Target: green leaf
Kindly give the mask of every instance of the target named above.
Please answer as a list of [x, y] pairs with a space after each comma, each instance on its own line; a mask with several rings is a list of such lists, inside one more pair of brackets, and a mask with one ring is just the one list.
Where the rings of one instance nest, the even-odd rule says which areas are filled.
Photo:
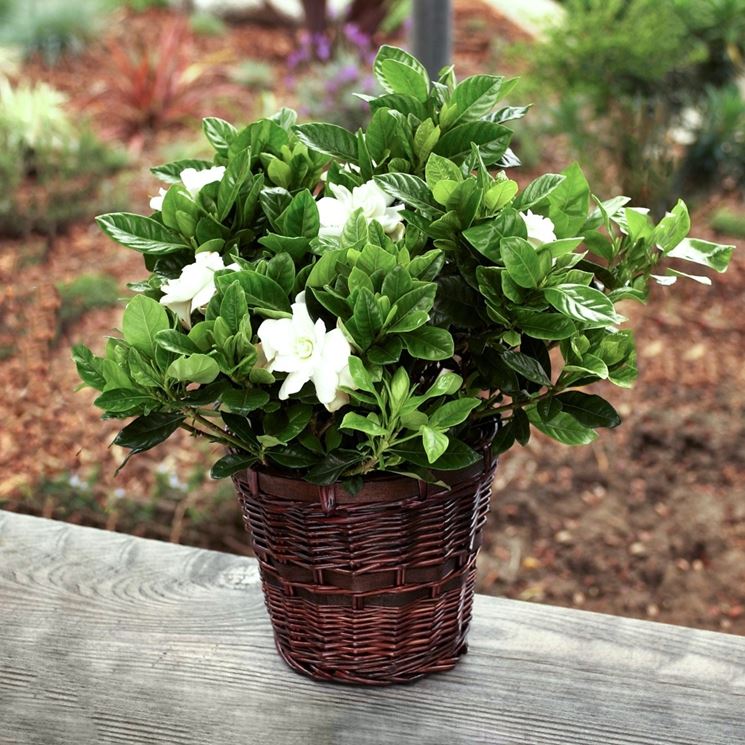
[[684, 202], [679, 199], [672, 211], [665, 216], [656, 227], [653, 234], [654, 241], [663, 252], [667, 254], [678, 246], [689, 233], [691, 226], [690, 219], [687, 208]]
[[415, 358], [435, 361], [452, 358], [454, 351], [454, 345], [452, 335], [445, 329], [432, 326], [424, 326], [400, 336], [407, 351]]
[[519, 210], [524, 211], [536, 205], [551, 194], [566, 178], [564, 175], [548, 173], [540, 176], [529, 184], [525, 188], [516, 199], [514, 203], [515, 208]]
[[375, 387], [371, 376], [365, 367], [361, 359], [355, 356], [350, 356], [348, 363], [351, 377], [357, 388], [365, 392], [375, 393]]
[[518, 212], [511, 208], [504, 208], [496, 217], [469, 228], [463, 232], [463, 237], [478, 251], [493, 263], [501, 263], [500, 242], [503, 238], [514, 237], [527, 238], [527, 231], [523, 220]]
[[429, 93], [429, 77], [424, 67], [416, 58], [399, 48], [387, 45], [381, 45], [373, 64], [374, 73], [383, 88], [390, 93], [395, 93], [413, 96], [416, 100], [423, 102], [427, 101]]
[[180, 175], [182, 171], [192, 167], [196, 170], [205, 170], [214, 166], [213, 162], [200, 159], [183, 159], [154, 167], [149, 170], [163, 181], [170, 184], [181, 183]]
[[711, 268], [720, 273], [727, 269], [734, 249], [734, 245], [725, 245], [694, 238], [684, 240], [667, 253], [669, 257], [682, 259]]
[[434, 202], [430, 191], [425, 182], [417, 176], [401, 173], [386, 173], [374, 178], [375, 182], [387, 193], [393, 197], [419, 210], [429, 213], [441, 211], [439, 206]]
[[543, 289], [545, 299], [560, 312], [571, 318], [584, 323], [591, 327], [612, 325], [624, 320], [616, 314], [611, 300], [600, 291], [583, 285], [575, 284], [564, 284], [553, 287]]
[[372, 344], [382, 327], [384, 319], [380, 308], [372, 292], [365, 287], [360, 287], [357, 292], [357, 296], [354, 303], [352, 316], [346, 323], [346, 327], [357, 343], [360, 349], [365, 350]]
[[562, 172], [565, 178], [550, 191], [548, 196], [549, 202], [548, 218], [553, 222], [556, 235], [562, 238], [575, 236], [580, 232], [586, 221], [590, 202], [590, 189], [587, 181], [578, 163], [574, 163]]
[[340, 425], [340, 429], [344, 429], [362, 432], [372, 436], [386, 436], [386, 430], [379, 424], [370, 419], [353, 412], [349, 412], [344, 417]]
[[239, 281], [235, 280], [229, 284], [224, 292], [220, 305], [220, 315], [227, 323], [233, 334], [237, 333], [240, 328], [242, 322], [246, 317], [248, 313], [248, 308], [245, 293]]
[[550, 255], [546, 254], [539, 256], [533, 246], [527, 240], [517, 237], [503, 238], [500, 244], [501, 257], [507, 271], [515, 283], [524, 288], [536, 288], [550, 269], [551, 265]]
[[131, 455], [145, 451], [164, 441], [180, 426], [184, 419], [183, 415], [179, 413], [154, 413], [139, 417], [122, 429], [113, 442], [122, 447], [128, 448], [132, 451]]
[[208, 384], [215, 380], [220, 373], [220, 369], [217, 362], [210, 356], [198, 353], [187, 357], [182, 357], [173, 361], [166, 371], [166, 375], [180, 382], [191, 382], [203, 384]]
[[435, 412], [429, 417], [429, 423], [432, 427], [442, 429], [447, 429], [455, 426], [465, 421], [473, 410], [483, 403], [482, 399], [468, 398], [463, 398], [457, 400], [446, 402], [437, 408]]
[[367, 350], [367, 357], [370, 362], [377, 365], [385, 365], [394, 364], [398, 362], [402, 351], [403, 345], [399, 337], [395, 336], [389, 336], [380, 344], [374, 346]]
[[327, 455], [323, 461], [310, 469], [305, 476], [305, 479], [311, 483], [324, 485], [333, 483], [339, 480], [343, 473], [357, 464], [362, 460], [362, 455], [354, 451], [338, 450]]
[[484, 196], [485, 203], [488, 209], [493, 212], [500, 209], [509, 204], [516, 194], [519, 188], [517, 182], [507, 179], [508, 180], [498, 181], [492, 184]]
[[420, 429], [423, 445], [429, 464], [432, 464], [442, 456], [448, 448], [450, 442], [447, 435], [427, 425], [422, 425]]
[[424, 325], [429, 319], [429, 313], [422, 310], [415, 310], [408, 313], [388, 328], [388, 333], [403, 333], [412, 331]]
[[217, 217], [219, 221], [224, 220], [231, 210], [242, 187], [250, 175], [250, 150], [244, 150], [233, 157], [227, 167], [218, 187], [217, 205], [218, 209]]
[[543, 367], [536, 359], [520, 352], [512, 350], [507, 350], [501, 353], [502, 359], [506, 365], [529, 381], [536, 383], [542, 386], [551, 387], [551, 381]]
[[328, 123], [311, 123], [292, 127], [294, 131], [302, 143], [319, 152], [356, 164], [358, 151], [357, 144], [354, 134], [343, 127]]
[[277, 223], [286, 235], [295, 237], [300, 236], [308, 238], [315, 238], [318, 234], [320, 224], [317, 204], [310, 192], [306, 188], [294, 196], [291, 202], [278, 219]]
[[551, 340], [559, 340], [571, 337], [577, 330], [575, 325], [571, 319], [558, 313], [539, 312], [521, 308], [514, 308], [513, 312], [517, 326], [528, 335], [536, 339]]
[[460, 168], [450, 160], [435, 153], [429, 155], [425, 169], [425, 174], [426, 182], [431, 190], [436, 184], [442, 181], [454, 181], [459, 182], [463, 180], [463, 174]]
[[406, 293], [412, 289], [413, 283], [408, 271], [402, 266], [397, 266], [389, 273], [387, 273], [381, 287], [382, 294], [386, 296], [394, 303]]
[[242, 270], [218, 276], [215, 281], [222, 292], [237, 279], [243, 289], [248, 307], [270, 310], [289, 314], [291, 310], [288, 296], [279, 284], [270, 277], [251, 270]]
[[83, 345], [75, 345], [72, 349], [72, 358], [76, 365], [77, 371], [84, 384], [97, 390], [102, 390], [106, 384], [106, 380], [101, 371], [102, 365], [102, 361], [94, 356], [90, 350]]
[[207, 117], [202, 120], [202, 129], [207, 139], [219, 155], [227, 158], [228, 154], [228, 148], [237, 135], [237, 131], [233, 125], [217, 117]]
[[231, 453], [219, 459], [211, 468], [210, 475], [212, 479], [220, 479], [229, 477], [240, 471], [246, 470], [251, 467], [257, 462], [257, 458], [251, 455], [236, 453]]
[[164, 349], [179, 354], [192, 354], [200, 351], [197, 345], [185, 334], [180, 331], [172, 329], [166, 329], [157, 332], [154, 337], [156, 345]]
[[322, 254], [311, 270], [306, 281], [306, 287], [323, 287], [333, 282], [337, 275], [337, 265], [343, 254], [346, 254], [346, 249], [341, 249], [337, 251], [327, 251]]
[[256, 410], [264, 407], [269, 402], [270, 397], [267, 392], [260, 390], [252, 390], [229, 388], [222, 393], [220, 399], [223, 404], [229, 408], [231, 412], [238, 415], [245, 416]]
[[122, 327], [124, 338], [127, 342], [147, 357], [153, 357], [155, 353], [155, 334], [170, 327], [168, 316], [164, 306], [151, 298], [144, 295], [138, 295], [130, 300], [124, 312]]
[[319, 459], [319, 454], [312, 452], [297, 444], [290, 444], [283, 447], [281, 450], [271, 451], [267, 453], [268, 457], [274, 462], [286, 468], [301, 468], [305, 469], [316, 464]]
[[621, 421], [620, 417], [612, 405], [599, 396], [588, 394], [578, 391], [570, 391], [560, 394], [555, 398], [561, 403], [563, 411], [572, 416], [582, 424], [590, 428], [607, 427], [612, 428], [620, 425]]
[[97, 217], [96, 221], [99, 226], [108, 236], [121, 245], [149, 255], [163, 255], [183, 250], [188, 247], [183, 239], [152, 218], [142, 216], [130, 213], [109, 213]]
[[571, 445], [581, 445], [588, 444], [596, 440], [598, 436], [594, 430], [583, 425], [572, 416], [563, 411], [560, 412], [548, 420], [543, 420], [537, 408], [533, 407], [527, 411], [528, 417], [532, 424], [543, 433], [564, 444]]
[[[482, 456], [460, 440], [451, 436], [449, 446], [445, 452], [435, 463], [431, 464], [433, 468], [439, 471], [450, 471], [464, 469], [480, 461]], [[428, 458], [419, 442], [413, 440], [391, 448], [391, 452], [418, 466], [426, 467], [430, 465]]]
[[506, 424], [500, 424], [499, 428], [491, 444], [492, 455], [495, 457], [509, 450], [515, 444], [515, 427], [511, 421]]
[[129, 415], [143, 413], [147, 414], [160, 407], [159, 401], [146, 393], [127, 388], [112, 388], [104, 392], [94, 400], [94, 405], [111, 414], [124, 415]]
[[497, 102], [502, 96], [504, 77], [492, 75], [474, 75], [464, 80], [456, 86], [452, 94], [451, 103], [455, 105], [456, 115], [454, 119], [448, 122], [448, 127], [459, 121], [474, 121], [482, 118], [491, 112]]
[[443, 134], [434, 148], [434, 153], [459, 162], [471, 153], [471, 145], [475, 144], [481, 148], [488, 146], [489, 162], [494, 162], [500, 157], [508, 147], [512, 134], [511, 130], [498, 123], [485, 121], [460, 123]]

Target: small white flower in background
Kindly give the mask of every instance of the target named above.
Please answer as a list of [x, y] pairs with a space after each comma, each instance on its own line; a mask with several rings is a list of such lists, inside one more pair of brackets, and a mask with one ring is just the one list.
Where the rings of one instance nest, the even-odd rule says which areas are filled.
[[226, 267], [220, 254], [216, 252], [204, 252], [196, 254], [195, 263], [185, 266], [178, 278], [169, 280], [163, 284], [161, 288], [165, 294], [160, 298], [160, 303], [171, 309], [179, 318], [186, 327], [190, 328], [190, 318], [192, 311], [206, 305], [216, 292], [214, 277], [216, 271], [223, 269], [239, 270], [240, 266], [235, 263]]
[[[225, 172], [225, 166], [217, 166], [206, 169], [198, 170], [194, 168], [188, 168], [181, 171], [180, 178], [184, 186], [193, 198], [197, 197], [202, 188], [208, 184], [221, 181]], [[166, 189], [160, 187], [158, 195], [154, 196], [150, 198], [150, 208], [156, 211], [162, 210], [163, 202], [164, 198], [167, 193]]]
[[400, 212], [405, 208], [402, 204], [391, 206], [394, 200], [372, 180], [355, 188], [351, 191], [342, 185], [329, 184], [333, 197], [325, 196], [318, 201], [320, 224], [319, 237], [338, 238], [341, 234], [345, 224], [354, 211], [361, 208], [364, 216], [368, 222], [376, 220], [393, 240], [398, 240], [403, 236], [404, 226]]
[[685, 146], [689, 146], [696, 142], [700, 130], [703, 122], [703, 117], [700, 111], [692, 107], [686, 107], [681, 113], [679, 119], [679, 125], [669, 130], [668, 134], [670, 138], [674, 143]]
[[548, 218], [535, 214], [528, 210], [521, 214], [526, 227], [528, 236], [527, 240], [536, 248], [546, 243], [552, 242], [556, 240], [553, 222]]
[[82, 480], [78, 474], [72, 473], [68, 478], [68, 482], [70, 486], [74, 489], [83, 489], [87, 488], [87, 484]]
[[267, 359], [266, 370], [289, 373], [279, 390], [279, 400], [285, 400], [291, 395], [300, 391], [307, 382], [312, 381], [319, 401], [330, 411], [335, 411], [348, 402], [348, 395], [339, 390], [341, 386], [354, 387], [349, 370], [350, 344], [339, 328], [327, 332], [324, 321], [319, 318], [314, 324], [308, 312], [302, 291], [292, 306], [292, 319], [268, 319], [262, 322], [257, 331], [263, 354]]

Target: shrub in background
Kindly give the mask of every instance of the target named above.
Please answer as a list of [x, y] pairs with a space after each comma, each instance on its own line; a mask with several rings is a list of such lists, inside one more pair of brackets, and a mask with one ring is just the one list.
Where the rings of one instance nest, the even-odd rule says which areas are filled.
[[23, 235], [33, 231], [52, 233], [94, 209], [101, 176], [123, 165], [123, 157], [99, 142], [87, 128], [71, 118], [64, 109], [65, 96], [44, 83], [12, 85], [7, 79], [0, 77], [0, 210], [0, 234]]
[[734, 84], [721, 89], [709, 88], [700, 108], [700, 113], [690, 131], [688, 144], [682, 166], [681, 179], [684, 186], [691, 191], [718, 184], [724, 179], [727, 185], [745, 187], [745, 98]]
[[103, 93], [97, 98], [96, 105], [109, 115], [120, 136], [130, 139], [141, 133], [154, 130], [181, 121], [193, 115], [199, 109], [206, 87], [215, 81], [206, 74], [207, 66], [196, 59], [187, 18], [176, 18], [164, 25], [158, 44], [153, 48], [146, 47], [141, 40], [131, 38], [124, 42], [117, 40], [109, 43], [108, 51], [111, 67], [106, 72], [106, 82]]
[[546, 40], [525, 51], [538, 94], [547, 96], [554, 106], [545, 129], [567, 134], [576, 156], [600, 177], [634, 198], [646, 201], [659, 213], [681, 181], [680, 169], [686, 143], [672, 141], [671, 134], [688, 125], [690, 109], [699, 110], [705, 106], [710, 84], [729, 81], [741, 60], [736, 43], [727, 40], [732, 28], [741, 27], [745, 9], [745, 0], [567, 0], [564, 22], [547, 30]]
[[76, 322], [91, 310], [113, 306], [117, 304], [120, 292], [118, 281], [112, 275], [97, 273], [81, 275], [68, 282], [57, 284], [57, 290], [60, 300], [60, 304], [57, 314], [57, 336], [63, 334]]
[[0, 1], [0, 45], [21, 47], [26, 55], [40, 53], [48, 63], [54, 63], [63, 53], [78, 52], [102, 29], [108, 8], [105, 0], [77, 0], [73, 2], [66, 0], [4, 0], [5, 12]]

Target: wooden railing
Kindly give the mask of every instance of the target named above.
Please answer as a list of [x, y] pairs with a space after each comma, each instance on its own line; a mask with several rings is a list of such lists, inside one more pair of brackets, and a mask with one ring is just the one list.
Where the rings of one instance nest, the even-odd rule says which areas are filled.
[[740, 745], [745, 742], [745, 638], [482, 596], [477, 598], [469, 652], [456, 669], [407, 686], [367, 689], [313, 682], [290, 671], [275, 653], [254, 560], [0, 512], [0, 744], [5, 745], [99, 745], [103, 743], [245, 745], [499, 744], [632, 744]]

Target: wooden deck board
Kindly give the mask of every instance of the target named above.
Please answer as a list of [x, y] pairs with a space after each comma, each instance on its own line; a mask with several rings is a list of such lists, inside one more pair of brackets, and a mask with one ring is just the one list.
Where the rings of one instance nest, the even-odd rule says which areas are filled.
[[318, 683], [292, 673], [275, 654], [254, 560], [0, 512], [0, 745], [43, 745], [100, 743], [301, 745], [436, 744], [638, 744], [737, 745], [745, 742], [745, 638], [571, 610], [478, 596], [468, 654], [455, 670], [406, 686], [372, 689]]

